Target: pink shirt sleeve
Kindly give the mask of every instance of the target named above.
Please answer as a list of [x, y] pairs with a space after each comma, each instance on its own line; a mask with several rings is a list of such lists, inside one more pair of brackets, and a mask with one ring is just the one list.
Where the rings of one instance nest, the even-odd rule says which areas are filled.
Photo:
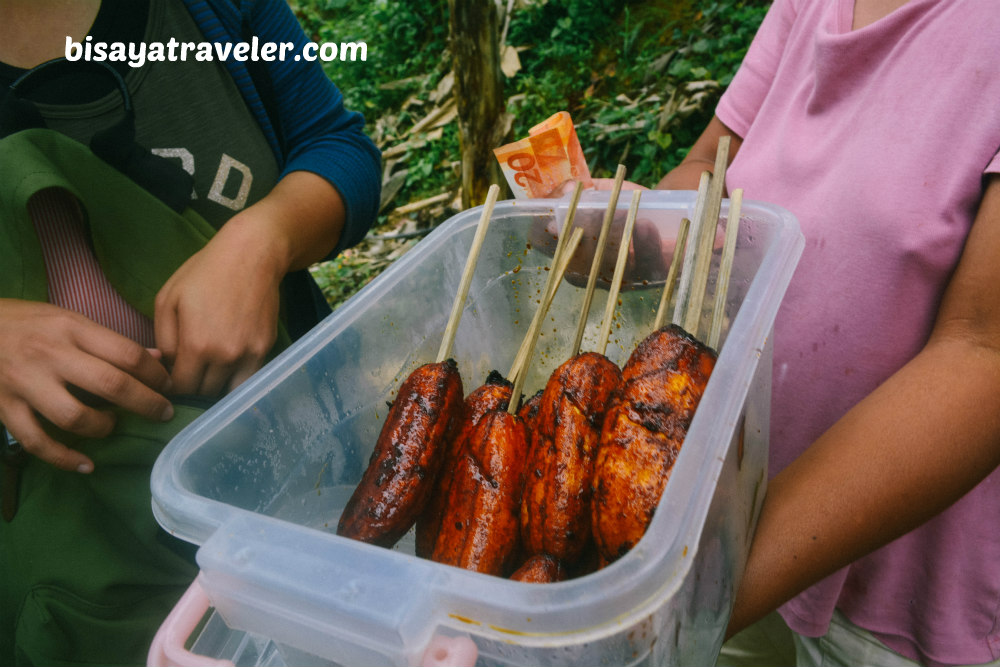
[[1000, 173], [1000, 153], [997, 153], [990, 162], [984, 171], [984, 173], [989, 174], [993, 174]]

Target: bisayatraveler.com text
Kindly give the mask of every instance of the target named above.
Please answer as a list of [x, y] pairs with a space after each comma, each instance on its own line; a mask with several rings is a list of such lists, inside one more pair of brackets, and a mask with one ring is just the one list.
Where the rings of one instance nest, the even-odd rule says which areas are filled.
[[95, 41], [88, 35], [81, 44], [67, 35], [64, 55], [68, 61], [123, 62], [134, 68], [142, 67], [148, 62], [172, 62], [192, 60], [206, 62], [235, 60], [240, 62], [253, 61], [349, 61], [367, 61], [367, 44], [363, 42], [327, 42], [321, 43], [309, 42], [300, 47], [291, 42], [279, 42], [263, 41], [255, 36], [248, 42], [181, 42], [172, 37], [166, 42], [107, 42]]

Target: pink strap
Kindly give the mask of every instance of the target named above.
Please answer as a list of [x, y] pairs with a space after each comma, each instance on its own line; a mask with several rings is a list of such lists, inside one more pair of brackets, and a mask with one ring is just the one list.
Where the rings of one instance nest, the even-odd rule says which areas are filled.
[[[194, 581], [160, 627], [151, 645], [147, 660], [147, 667], [234, 667], [234, 663], [228, 660], [211, 658], [194, 654], [184, 648], [190, 636], [209, 608], [211, 603], [199, 582], [200, 578]], [[448, 637], [438, 635], [431, 639], [420, 662], [421, 667], [473, 667], [477, 660], [478, 648], [473, 640], [466, 636]]]
[[161, 626], [151, 645], [147, 660], [148, 667], [233, 667], [233, 663], [228, 660], [211, 658], [197, 655], [188, 651], [184, 647], [188, 638], [208, 610], [210, 602], [199, 582], [196, 578]]

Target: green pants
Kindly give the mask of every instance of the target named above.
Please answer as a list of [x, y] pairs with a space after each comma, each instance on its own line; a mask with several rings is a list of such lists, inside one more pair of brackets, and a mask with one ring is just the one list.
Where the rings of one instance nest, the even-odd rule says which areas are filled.
[[202, 411], [177, 404], [175, 418], [166, 424], [152, 422], [121, 412], [114, 435], [100, 440], [77, 440], [71, 445], [94, 459], [95, 471], [89, 475], [63, 471], [32, 458], [22, 471], [17, 514], [10, 523], [0, 521], [0, 623], [0, 664], [62, 665], [66, 664], [143, 665], [149, 645], [160, 624], [197, 573], [193, 547], [167, 534], [153, 519], [148, 474], [164, 443]]

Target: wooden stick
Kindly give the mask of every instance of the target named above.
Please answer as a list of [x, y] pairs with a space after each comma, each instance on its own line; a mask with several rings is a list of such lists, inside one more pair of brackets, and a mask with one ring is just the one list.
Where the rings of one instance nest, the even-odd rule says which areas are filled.
[[730, 136], [723, 136], [719, 140], [714, 170], [699, 232], [697, 253], [695, 257], [695, 266], [691, 284], [691, 294], [684, 320], [684, 329], [697, 338], [711, 262], [711, 258], [717, 230], [722, 197], [725, 183], [725, 176], [730, 140]]
[[634, 189], [628, 215], [623, 232], [614, 274], [611, 284], [597, 349], [599, 353], [604, 354], [610, 337], [611, 322], [616, 308], [619, 291], [627, 261], [629, 249], [642, 191]]
[[[572, 236], [566, 245], [564, 252], [557, 262], [553, 264], [552, 271], [556, 277], [553, 289], [546, 294], [537, 311], [540, 315], [533, 320], [525, 339], [525, 353], [523, 362], [517, 369], [516, 374], [513, 378], [514, 385], [508, 407], [508, 413], [516, 414], [520, 397], [530, 362], [541, 327], [541, 322], [548, 310], [562, 281], [570, 261], [578, 246], [582, 237], [583, 230], [578, 228], [573, 231]], [[508, 376], [507, 380], [511, 380], [512, 376]]]
[[666, 317], [666, 312], [674, 290], [679, 271], [679, 265], [682, 261], [682, 255], [685, 250], [690, 223], [689, 218], [683, 218], [680, 223], [676, 239], [675, 246], [670, 266], [655, 318], [653, 328], [655, 332], [664, 326]]
[[[566, 218], [558, 236], [556, 247], [552, 257], [550, 268], [542, 293], [541, 304], [559, 286], [556, 278], [556, 269], [566, 247], [566, 239], [570, 236], [569, 231], [572, 226], [583, 183], [577, 182]], [[518, 350], [511, 368], [507, 376], [508, 380], [514, 378], [525, 359], [528, 343], [527, 335]], [[535, 311], [529, 330], [541, 316], [541, 307]]]
[[706, 344], [713, 349], [717, 349], [725, 313], [725, 306], [739, 228], [743, 189], [736, 189], [731, 195], [723, 251], [715, 291], [715, 299], [709, 334]]
[[[562, 253], [569, 237], [569, 232], [575, 219], [576, 212], [582, 193], [583, 185], [581, 181], [577, 181], [574, 188], [569, 204], [566, 218], [557, 238], [557, 243], [556, 248], [553, 254], [553, 267], [555, 267], [557, 259]], [[556, 283], [551, 279], [551, 274], [547, 281], [546, 292]]]
[[607, 210], [606, 210], [594, 255], [584, 297], [577, 329], [572, 347], [570, 351], [570, 357], [577, 355], [581, 346], [588, 317], [608, 235], [616, 209], [626, 171], [624, 165], [619, 164], [617, 170]]
[[691, 284], [700, 229], [702, 225], [702, 215], [711, 179], [711, 173], [705, 170], [701, 175], [689, 235], [691, 242], [687, 243], [679, 282], [677, 298], [672, 319], [672, 323], [683, 326], [684, 318], [691, 293]]
[[493, 210], [499, 194], [499, 187], [494, 184], [490, 186], [477, 229], [460, 282], [458, 292], [455, 299], [437, 358], [437, 362], [442, 362], [449, 357], [471, 282], [480, 251], [482, 247]]

